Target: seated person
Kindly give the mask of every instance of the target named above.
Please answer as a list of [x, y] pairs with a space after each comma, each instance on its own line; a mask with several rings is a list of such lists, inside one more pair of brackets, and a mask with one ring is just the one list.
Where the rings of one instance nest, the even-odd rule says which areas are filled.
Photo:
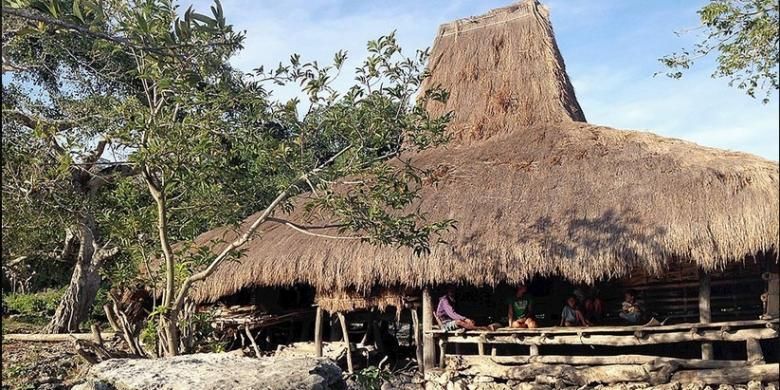
[[527, 292], [528, 289], [526, 285], [519, 285], [517, 288], [514, 296], [508, 300], [508, 326], [514, 328], [535, 328], [538, 326], [533, 315], [533, 298]]
[[621, 312], [619, 313], [619, 317], [631, 324], [637, 324], [641, 322], [643, 318], [643, 309], [641, 305], [641, 302], [636, 299], [637, 294], [635, 290], [627, 290], [624, 294], [624, 301], [622, 304]]
[[446, 331], [454, 331], [460, 329], [469, 330], [478, 329], [474, 321], [456, 312], [453, 307], [453, 303], [455, 302], [455, 290], [453, 287], [449, 287], [446, 294], [442, 296], [439, 300], [436, 311], [436, 316], [442, 323], [442, 329]]
[[604, 311], [604, 306], [603, 302], [599, 297], [598, 288], [589, 288], [586, 286], [575, 289], [573, 293], [582, 305], [584, 318], [592, 323], [601, 321]]
[[572, 327], [577, 326], [590, 326], [591, 324], [584, 316], [582, 312], [577, 305], [577, 301], [576, 296], [572, 295], [567, 298], [566, 303], [563, 308], [561, 315], [561, 319], [560, 326]]

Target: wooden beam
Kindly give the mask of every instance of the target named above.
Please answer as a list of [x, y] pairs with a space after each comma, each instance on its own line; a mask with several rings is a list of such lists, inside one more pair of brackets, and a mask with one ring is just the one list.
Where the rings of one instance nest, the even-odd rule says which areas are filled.
[[488, 359], [484, 358], [479, 360], [470, 360], [467, 365], [458, 367], [461, 375], [477, 376], [477, 375], [521, 381], [534, 381], [538, 383], [552, 384], [559, 381], [569, 384], [581, 386], [597, 383], [608, 384], [626, 382], [646, 382], [652, 384], [666, 383], [674, 368], [669, 364], [663, 364], [659, 366], [650, 368], [642, 365], [608, 365], [575, 367], [570, 365], [560, 364], [530, 364], [510, 366], [502, 365], [493, 362]]
[[774, 363], [772, 364], [755, 365], [751, 366], [728, 368], [705, 370], [685, 370], [674, 373], [671, 378], [671, 381], [684, 384], [697, 382], [707, 384], [723, 384], [734, 383], [732, 384], [746, 383], [750, 381], [771, 382], [777, 382], [780, 378], [780, 364]]
[[[623, 333], [632, 334], [637, 331], [641, 331], [647, 333], [653, 333], [675, 331], [688, 331], [695, 328], [700, 330], [713, 329], [719, 329], [725, 326], [732, 328], [759, 327], [776, 327], [780, 323], [780, 319], [774, 319], [770, 320], [747, 320], [714, 322], [703, 324], [697, 322], [668, 325], [652, 326], [636, 325], [638, 326], [603, 326], [581, 327], [545, 327], [529, 329], [527, 328], [503, 328], [492, 331], [482, 331], [478, 330], [466, 331], [464, 335], [479, 335], [483, 334], [498, 335], [538, 335], [542, 333], [554, 335], [563, 335], [567, 334], [574, 335], [587, 335], [604, 334], [611, 335]], [[443, 334], [448, 332], [436, 329], [429, 332], [435, 334]]]
[[[699, 319], [700, 323], [710, 323], [711, 319], [711, 282], [710, 275], [699, 268], [699, 308]], [[701, 343], [701, 355], [703, 360], [712, 360], [714, 357], [713, 344], [708, 342]]]
[[416, 349], [416, 353], [417, 363], [419, 367], [423, 367], [423, 359], [422, 330], [421, 325], [419, 322], [417, 309], [413, 307], [409, 310], [411, 310], [412, 325], [412, 330], [414, 334], [414, 340]]
[[655, 365], [668, 363], [682, 368], [699, 369], [708, 369], [738, 367], [744, 367], [749, 364], [743, 360], [715, 360], [683, 359], [643, 355], [597, 356], [562, 356], [558, 355], [530, 356], [482, 356], [464, 355], [462, 356], [449, 356], [448, 360], [459, 360], [461, 365], [466, 365], [486, 359], [498, 364], [506, 365], [541, 364], [563, 364], [575, 366], [586, 365], [608, 365], [631, 364], [655, 366]]
[[423, 351], [424, 355], [423, 360], [423, 373], [426, 369], [435, 367], [436, 353], [436, 345], [432, 334], [428, 333], [432, 330], [433, 322], [433, 310], [434, 310], [429, 288], [423, 288], [423, 306], [422, 310], [423, 320], [423, 331], [425, 332], [423, 336]]
[[245, 325], [244, 328], [246, 334], [249, 339], [254, 350], [257, 358], [261, 358], [261, 353], [250, 330], [248, 325]]
[[750, 337], [746, 342], [747, 360], [748, 364], [763, 364], [765, 363], [763, 351], [759, 341]]
[[323, 316], [323, 309], [318, 306], [316, 310], [315, 323], [314, 327], [315, 357], [323, 357], [323, 342], [322, 338], [323, 334], [323, 328], [322, 324]]
[[345, 344], [346, 350], [346, 356], [348, 368], [348, 373], [354, 373], [354, 369], [352, 359], [352, 354], [351, 345], [349, 340], [349, 336], [347, 323], [344, 314], [340, 312], [336, 312], [340, 322], [343, 336], [343, 340]]
[[[94, 335], [91, 333], [71, 333], [67, 334], [6, 334], [2, 335], [3, 341], [41, 342], [54, 342], [73, 341], [74, 339], [81, 340], [85, 340], [89, 341], [94, 340]], [[113, 338], [116, 333], [107, 332], [102, 335], [105, 338]]]
[[347, 371], [351, 374], [355, 372], [355, 369], [352, 365], [352, 345], [349, 344], [349, 329], [347, 326], [347, 320], [342, 312], [338, 312], [335, 314], [339, 316], [339, 321], [341, 324], [341, 332], [344, 339], [344, 344], [346, 344], [347, 352]]
[[[682, 332], [647, 334], [641, 339], [632, 335], [594, 335], [590, 336], [564, 335], [527, 336], [519, 335], [494, 335], [488, 338], [488, 343], [494, 344], [545, 345], [591, 345], [624, 346], [651, 345], [657, 344], [687, 342], [738, 341], [744, 342], [749, 338], [762, 339], [778, 338], [778, 331], [770, 328], [760, 328], [758, 329], [742, 329], [730, 332], [725, 332], [718, 330], [711, 330], [696, 332]], [[451, 337], [444, 335], [439, 335], [440, 339], [445, 337], [448, 343], [468, 343], [477, 344], [480, 336], [468, 335], [459, 335]]]

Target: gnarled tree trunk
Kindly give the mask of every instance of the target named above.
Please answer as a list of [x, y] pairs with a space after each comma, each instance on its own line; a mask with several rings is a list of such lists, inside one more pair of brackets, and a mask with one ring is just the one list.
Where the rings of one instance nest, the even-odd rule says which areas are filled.
[[77, 248], [75, 256], [75, 265], [70, 283], [61, 300], [52, 319], [45, 329], [49, 333], [62, 333], [79, 332], [79, 325], [87, 319], [99, 288], [101, 279], [98, 271], [103, 261], [117, 252], [117, 248], [111, 249], [99, 248], [95, 240], [93, 219], [89, 216], [80, 224], [70, 229], [67, 234], [64, 255], [73, 248]]

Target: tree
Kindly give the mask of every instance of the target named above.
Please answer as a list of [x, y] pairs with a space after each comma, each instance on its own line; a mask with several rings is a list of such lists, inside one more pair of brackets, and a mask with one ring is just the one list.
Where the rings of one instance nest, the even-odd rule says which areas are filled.
[[757, 93], [763, 93], [762, 101], [767, 104], [772, 91], [780, 89], [780, 80], [778, 76], [778, 61], [780, 57], [780, 39], [778, 29], [780, 22], [780, 4], [775, 0], [712, 0], [698, 11], [704, 33], [702, 40], [689, 49], [663, 57], [659, 61], [671, 70], [665, 74], [673, 78], [678, 78], [700, 58], [716, 53], [717, 67], [711, 76], [730, 78], [729, 85], [745, 90], [748, 95], [755, 98]]
[[[219, 267], [240, 265], [230, 262], [241, 257], [243, 244], [252, 239], [263, 239], [259, 227], [269, 223], [283, 223], [299, 233], [318, 235], [306, 221], [289, 221], [284, 215], [297, 207], [321, 223], [316, 226], [338, 227], [342, 235], [332, 238], [361, 240], [378, 245], [408, 246], [420, 254], [428, 251], [432, 240], [454, 225], [454, 221], [427, 221], [424, 213], [413, 206], [423, 185], [435, 184], [435, 177], [411, 164], [405, 153], [435, 146], [447, 141], [444, 130], [451, 116], [430, 117], [422, 107], [427, 99], [446, 100], [447, 92], [434, 88], [416, 96], [426, 72], [427, 51], [419, 51], [412, 59], [403, 56], [393, 34], [368, 43], [370, 55], [355, 71], [355, 85], [342, 93], [331, 86], [344, 64], [347, 53], [337, 52], [332, 64], [303, 63], [298, 55], [268, 71], [261, 67], [248, 75], [231, 68], [228, 61], [240, 48], [244, 37], [226, 23], [220, 3], [213, 5], [210, 17], [188, 9], [180, 17], [171, 1], [151, 0], [127, 4], [120, 1], [108, 8], [97, 3], [53, 1], [56, 6], [30, 8], [28, 4], [15, 4], [7, 13], [53, 30], [55, 38], [90, 37], [98, 42], [90, 47], [92, 58], [105, 58], [124, 89], [104, 114], [116, 126], [100, 128], [92, 137], [105, 140], [126, 153], [126, 163], [141, 175], [133, 180], [118, 180], [112, 201], [121, 204], [128, 199], [149, 199], [152, 213], [137, 214], [138, 231], [155, 231], [131, 245], [143, 250], [150, 241], [156, 246], [150, 268], [160, 265], [161, 302], [151, 318], [157, 324], [160, 344], [166, 354], [173, 355], [188, 350], [187, 342], [178, 336], [185, 325], [182, 314], [191, 286], [208, 277]], [[236, 241], [196, 247], [188, 240], [203, 229], [232, 221], [240, 234]], [[270, 91], [272, 85], [299, 85], [305, 100], [275, 101]], [[149, 197], [125, 196], [122, 191], [141, 181], [147, 189]], [[261, 210], [244, 226], [237, 223], [254, 210]], [[115, 231], [128, 244], [131, 236], [124, 227]]]

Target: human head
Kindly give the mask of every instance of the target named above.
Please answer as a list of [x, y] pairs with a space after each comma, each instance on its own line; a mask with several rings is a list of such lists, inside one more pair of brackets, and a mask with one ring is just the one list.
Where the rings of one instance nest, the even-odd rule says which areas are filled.
[[453, 300], [455, 299], [456, 291], [454, 286], [448, 286], [446, 292], [447, 297], [451, 300]]
[[635, 290], [631, 289], [625, 291], [624, 296], [625, 301], [628, 302], [632, 303], [635, 301], [637, 294], [637, 293]]
[[567, 297], [566, 304], [570, 307], [574, 308], [577, 304], [577, 300], [575, 296], [573, 295], [571, 295]]
[[517, 297], [521, 297], [524, 296], [528, 289], [526, 285], [524, 284], [519, 284], [516, 289], [516, 295]]

